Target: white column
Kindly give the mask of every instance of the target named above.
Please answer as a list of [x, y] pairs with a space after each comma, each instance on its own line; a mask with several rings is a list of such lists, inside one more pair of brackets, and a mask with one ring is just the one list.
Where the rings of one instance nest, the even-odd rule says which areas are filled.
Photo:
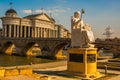
[[47, 27], [47, 38], [49, 38], [49, 29]]
[[45, 28], [45, 37], [46, 39], [48, 35], [47, 34], [47, 28]]
[[11, 38], [11, 25], [9, 25], [9, 38]]
[[39, 28], [39, 37], [41, 37], [41, 28]]
[[51, 38], [51, 29], [49, 29], [49, 38]]
[[56, 39], [58, 36], [58, 31], [56, 29]]
[[33, 27], [31, 25], [31, 34], [32, 32], [31, 37], [33, 37]]
[[43, 38], [43, 29], [41, 27], [41, 38]]
[[49, 35], [49, 39], [51, 37], [50, 34], [50, 30], [49, 28], [49, 34], [48, 32]]
[[40, 37], [39, 34], [39, 26], [38, 29], [38, 39]]
[[50, 35], [52, 39], [52, 30], [50, 30]]
[[49, 38], [49, 29], [47, 29], [47, 38]]
[[54, 36], [56, 39], [56, 30], [54, 30]]
[[45, 39], [45, 28], [43, 28], [43, 35]]
[[53, 39], [54, 37], [54, 29], [53, 31]]
[[35, 27], [35, 37], [37, 37], [37, 27]]
[[36, 26], [35, 28], [35, 32], [34, 33], [36, 38], [36, 32], [37, 34], [36, 30]]
[[46, 38], [46, 28], [44, 28], [44, 38]]
[[47, 34], [49, 39], [49, 29], [47, 29]]
[[44, 37], [44, 32], [42, 27], [41, 29], [41, 35], [43, 39]]
[[38, 39], [38, 27], [36, 27], [36, 36]]
[[22, 35], [22, 26], [20, 26], [20, 37], [24, 37]]
[[19, 37], [19, 26], [18, 25], [16, 26], [17, 30], [17, 37]]
[[14, 26], [14, 32], [13, 37], [16, 37], [16, 26], [14, 24], [13, 28]]
[[6, 25], [2, 26], [4, 27], [4, 34], [3, 32], [5, 38], [6, 36], [7, 38], [7, 26]]
[[6, 25], [3, 25], [2, 36], [5, 37], [5, 33], [4, 35], [5, 31], [5, 27], [4, 26]]
[[42, 39], [42, 28], [40, 28], [40, 36]]
[[34, 27], [32, 25], [32, 37], [34, 37]]
[[26, 38], [26, 26], [24, 26], [24, 38]]
[[42, 33], [41, 31], [42, 37], [43, 39], [44, 37], [44, 30], [43, 32], [44, 29], [42, 27]]

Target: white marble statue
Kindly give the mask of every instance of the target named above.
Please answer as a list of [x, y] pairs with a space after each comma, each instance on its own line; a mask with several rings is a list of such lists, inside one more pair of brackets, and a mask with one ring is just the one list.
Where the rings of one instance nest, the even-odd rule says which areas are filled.
[[84, 24], [81, 18], [80, 17], [80, 12], [78, 11], [74, 13], [74, 16], [72, 16], [71, 21], [71, 30], [72, 34], [71, 43], [71, 47], [75, 47], [86, 48], [91, 48], [92, 47], [93, 49], [94, 45], [92, 44], [95, 40], [94, 41], [93, 31], [92, 33], [91, 28], [89, 24]]

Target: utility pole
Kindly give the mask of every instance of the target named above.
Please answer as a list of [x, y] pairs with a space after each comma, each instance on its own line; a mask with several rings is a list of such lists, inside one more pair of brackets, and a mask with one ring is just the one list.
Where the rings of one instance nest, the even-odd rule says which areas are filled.
[[113, 34], [111, 31], [111, 29], [109, 25], [105, 30], [105, 34], [104, 32], [103, 35], [106, 35], [106, 39], [110, 39], [112, 34]]

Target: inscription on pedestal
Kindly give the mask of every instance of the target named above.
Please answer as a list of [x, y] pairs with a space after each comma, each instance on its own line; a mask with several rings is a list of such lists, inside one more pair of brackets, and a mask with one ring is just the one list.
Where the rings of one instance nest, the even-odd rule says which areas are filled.
[[78, 62], [83, 63], [83, 54], [76, 54], [70, 53], [69, 56], [70, 57], [69, 60], [71, 62]]
[[95, 62], [96, 62], [96, 55], [94, 54], [87, 54], [87, 61], [88, 63]]

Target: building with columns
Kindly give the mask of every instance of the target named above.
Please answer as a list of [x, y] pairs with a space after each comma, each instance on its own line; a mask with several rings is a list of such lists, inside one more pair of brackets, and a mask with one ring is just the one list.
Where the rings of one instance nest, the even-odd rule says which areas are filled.
[[71, 38], [71, 34], [64, 26], [60, 24], [56, 24], [56, 26], [58, 29], [58, 35], [57, 33], [58, 38]]
[[[55, 21], [53, 18], [49, 17], [46, 13], [34, 14], [26, 16], [22, 18], [20, 18], [15, 10], [11, 8], [12, 9], [7, 10], [4, 17], [1, 17], [2, 23], [2, 37], [15, 38], [55, 38], [62, 37], [60, 38], [65, 37], [57, 34], [60, 34], [66, 31], [66, 33], [69, 33], [68, 29], [67, 31], [63, 26], [61, 30], [60, 26], [56, 26]], [[70, 36], [65, 35], [68, 36], [65, 38], [69, 38]], [[64, 31], [62, 30], [65, 29]]]

